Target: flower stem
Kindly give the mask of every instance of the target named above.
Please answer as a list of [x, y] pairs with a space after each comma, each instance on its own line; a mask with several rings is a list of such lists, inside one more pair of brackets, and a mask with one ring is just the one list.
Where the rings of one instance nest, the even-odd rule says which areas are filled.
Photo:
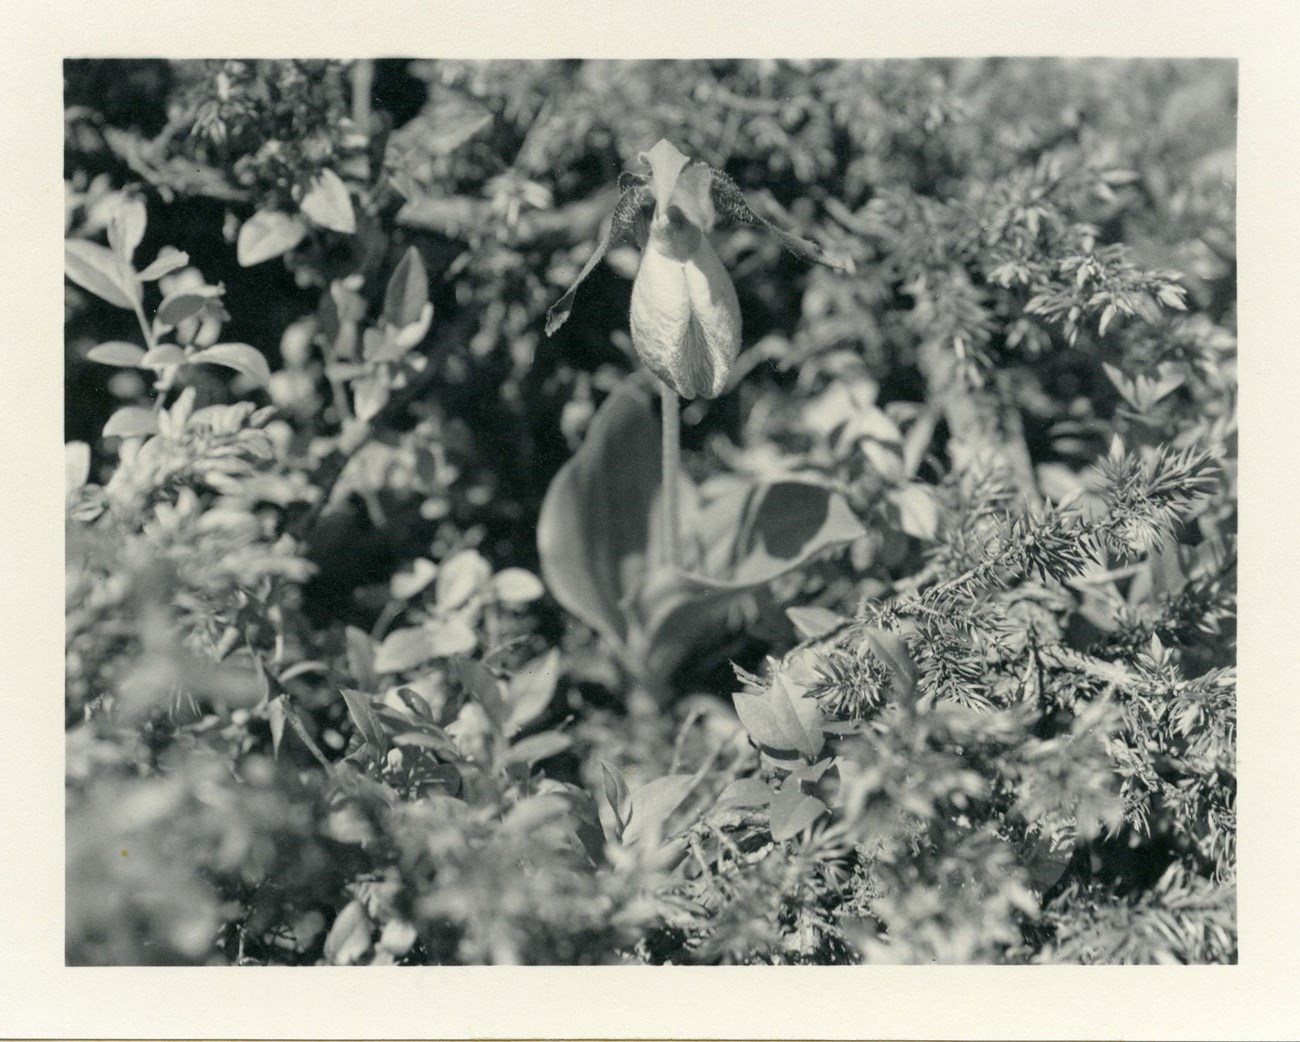
[[679, 472], [680, 468], [679, 403], [676, 390], [661, 381], [662, 465], [662, 516], [665, 562], [668, 568], [680, 568]]

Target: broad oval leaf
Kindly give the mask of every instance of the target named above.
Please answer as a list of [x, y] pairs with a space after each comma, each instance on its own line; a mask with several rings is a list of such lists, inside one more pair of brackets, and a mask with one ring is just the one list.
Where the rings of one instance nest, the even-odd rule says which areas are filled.
[[142, 347], [128, 342], [116, 341], [110, 341], [91, 347], [86, 356], [89, 360], [103, 364], [126, 367], [138, 367], [144, 358], [146, 353]]
[[933, 490], [923, 483], [913, 482], [901, 488], [889, 492], [888, 498], [898, 510], [900, 527], [907, 534], [923, 540], [933, 540], [937, 534], [939, 518], [939, 506]]
[[297, 246], [307, 232], [307, 226], [301, 218], [277, 210], [260, 210], [242, 224], [237, 241], [237, 261], [243, 267], [253, 266], [282, 255]]
[[474, 549], [460, 551], [443, 561], [439, 569], [436, 585], [436, 599], [440, 609], [453, 610], [462, 606], [476, 593], [488, 583], [492, 575], [491, 565]]
[[356, 226], [353, 205], [346, 186], [334, 171], [327, 168], [322, 170], [312, 181], [299, 206], [302, 213], [319, 226], [345, 234], [355, 233]]
[[769, 806], [777, 795], [769, 785], [754, 776], [735, 780], [728, 784], [718, 796], [716, 804], [719, 808], [730, 807], [755, 808]]
[[509, 710], [505, 725], [505, 735], [511, 736], [539, 718], [550, 704], [554, 696], [559, 675], [560, 654], [558, 650], [554, 649], [521, 667], [510, 680], [508, 687]]
[[431, 639], [434, 656], [438, 658], [469, 654], [474, 651], [478, 644], [478, 639], [473, 629], [464, 619], [455, 616], [430, 622]]
[[65, 244], [65, 271], [68, 278], [77, 285], [118, 307], [131, 310], [140, 302], [140, 290], [134, 276], [113, 251], [101, 245], [83, 240], [67, 240]]
[[420, 253], [414, 246], [409, 246], [394, 271], [387, 285], [383, 308], [383, 315], [386, 321], [400, 329], [420, 320], [422, 311], [428, 300], [428, 275]]
[[224, 343], [212, 346], [196, 353], [189, 360], [193, 363], [203, 363], [219, 365], [232, 369], [252, 379], [260, 386], [265, 387], [270, 381], [269, 365], [261, 352], [249, 345], [240, 343]]
[[829, 609], [817, 606], [786, 608], [786, 614], [801, 639], [815, 639], [831, 632], [849, 621], [843, 615]]
[[342, 689], [341, 693], [346, 705], [350, 718], [373, 755], [377, 759], [387, 751], [389, 745], [387, 732], [379, 721], [372, 706], [370, 696], [362, 692], [350, 689]]
[[510, 747], [504, 758], [505, 764], [524, 763], [532, 766], [541, 761], [568, 750], [573, 744], [573, 739], [569, 736], [556, 731], [546, 731], [521, 740]]
[[815, 698], [792, 692], [784, 676], [778, 674], [763, 694], [753, 695], [738, 693], [732, 696], [736, 711], [747, 732], [760, 744], [777, 751], [796, 752], [811, 760], [815, 758], [824, 745], [821, 710]]
[[198, 313], [207, 305], [208, 301], [221, 296], [223, 291], [220, 287], [206, 286], [191, 287], [175, 291], [165, 296], [159, 306], [156, 316], [165, 325], [173, 327]]
[[147, 436], [158, 432], [157, 414], [151, 410], [136, 406], [127, 406], [115, 412], [106, 423], [102, 433], [103, 437], [116, 437], [125, 438]]
[[426, 627], [411, 627], [393, 631], [388, 634], [375, 653], [373, 667], [376, 673], [391, 673], [409, 670], [435, 657], [435, 651], [432, 635]]
[[621, 605], [639, 588], [644, 578], [652, 508], [660, 480], [661, 447], [657, 423], [641, 381], [633, 377], [620, 384], [595, 414], [582, 446], [557, 474], [545, 497], [536, 529], [543, 581], [562, 607], [619, 646], [628, 638], [628, 622]]
[[512, 567], [503, 570], [494, 576], [491, 582], [491, 590], [498, 600], [511, 605], [520, 605], [529, 603], [541, 597], [544, 592], [544, 588], [541, 582], [533, 573], [522, 568]]
[[170, 366], [183, 364], [186, 360], [185, 354], [177, 345], [168, 343], [158, 345], [146, 352], [140, 361], [142, 367], [158, 370]]
[[815, 797], [803, 794], [797, 786], [790, 786], [775, 796], [769, 808], [769, 821], [772, 838], [778, 842], [793, 838], [828, 811], [827, 805]]
[[666, 837], [668, 820], [688, 796], [694, 784], [694, 776], [687, 774], [673, 774], [654, 779], [632, 792], [628, 804], [628, 811], [622, 839], [625, 845], [630, 846], [645, 842], [656, 843]]

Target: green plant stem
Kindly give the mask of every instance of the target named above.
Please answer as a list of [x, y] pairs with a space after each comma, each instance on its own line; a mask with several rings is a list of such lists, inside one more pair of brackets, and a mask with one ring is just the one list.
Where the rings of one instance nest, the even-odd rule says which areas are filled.
[[662, 462], [662, 516], [665, 562], [669, 568], [680, 568], [679, 473], [680, 468], [679, 403], [676, 390], [661, 382]]

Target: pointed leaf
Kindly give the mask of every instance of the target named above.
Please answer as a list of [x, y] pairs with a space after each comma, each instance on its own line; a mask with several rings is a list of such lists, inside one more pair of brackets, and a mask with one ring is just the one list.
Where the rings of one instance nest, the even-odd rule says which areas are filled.
[[812, 824], [828, 810], [827, 805], [815, 797], [803, 794], [796, 785], [782, 790], [773, 800], [769, 808], [769, 822], [773, 839], [779, 842], [792, 838]]
[[237, 343], [218, 344], [198, 352], [189, 358], [192, 363], [204, 363], [218, 365], [232, 369], [252, 379], [260, 386], [266, 387], [270, 380], [269, 365], [261, 352], [247, 344]]
[[558, 649], [553, 650], [521, 667], [510, 680], [508, 687], [509, 710], [505, 726], [505, 734], [509, 737], [536, 720], [544, 713], [554, 696], [559, 675], [560, 655]]
[[280, 256], [296, 247], [306, 234], [307, 226], [301, 218], [280, 211], [270, 210], [260, 210], [242, 224], [237, 241], [237, 260], [242, 267], [250, 267]]
[[849, 620], [838, 613], [826, 608], [815, 606], [795, 607], [786, 609], [786, 614], [801, 639], [812, 639], [820, 637], [846, 624]]
[[521, 740], [510, 747], [504, 758], [505, 764], [524, 763], [532, 766], [541, 761], [568, 750], [573, 744], [573, 740], [570, 736], [554, 731], [545, 731]]
[[126, 367], [138, 367], [145, 356], [145, 351], [142, 347], [128, 342], [111, 341], [97, 345], [89, 350], [86, 357], [90, 360], [103, 364]]
[[139, 198], [126, 198], [113, 210], [108, 223], [108, 236], [110, 245], [126, 264], [130, 265], [135, 251], [143, 238], [147, 219], [145, 204]]
[[899, 635], [876, 627], [863, 627], [863, 645], [884, 662], [892, 674], [894, 691], [897, 698], [904, 701], [909, 700], [916, 688], [918, 677], [918, 672], [905, 642]]
[[188, 265], [189, 257], [187, 253], [170, 246], [165, 246], [160, 250], [156, 259], [136, 276], [143, 282], [157, 280]]
[[922, 540], [933, 540], [937, 533], [939, 518], [938, 503], [931, 488], [923, 483], [915, 482], [889, 492], [888, 499], [899, 511], [899, 525], [906, 534]]
[[625, 779], [621, 773], [602, 760], [600, 761], [602, 776], [602, 791], [613, 813], [616, 825], [615, 837], [621, 839], [624, 834], [627, 814], [630, 804], [630, 795]]
[[495, 676], [481, 663], [458, 656], [451, 661], [452, 670], [458, 681], [467, 694], [483, 708], [498, 732], [505, 733], [506, 720], [509, 712], [502, 694], [502, 686]]
[[374, 688], [377, 684], [376, 672], [374, 668], [375, 658], [375, 644], [366, 632], [354, 626], [347, 626], [345, 632], [346, 656], [349, 674], [355, 684], [364, 689]]
[[352, 689], [342, 689], [341, 693], [346, 705], [349, 716], [376, 760], [386, 753], [389, 745], [386, 731], [376, 716], [369, 695]]
[[754, 808], [767, 806], [772, 802], [776, 795], [772, 788], [758, 778], [751, 777], [735, 780], [726, 786], [717, 799], [716, 807], [733, 807]]
[[125, 438], [147, 436], [158, 432], [157, 414], [151, 410], [136, 406], [129, 406], [118, 410], [106, 423], [102, 433], [103, 438], [118, 437]]
[[282, 695], [268, 702], [267, 711], [268, 721], [271, 733], [273, 745], [273, 758], [278, 758], [278, 752], [282, 742], [287, 718], [286, 703], [287, 696]]
[[665, 776], [652, 780], [631, 793], [626, 825], [622, 839], [625, 845], [635, 845], [644, 841], [657, 842], [666, 837], [667, 820], [679, 808], [690, 792], [694, 783], [694, 777], [685, 773]]
[[391, 325], [402, 328], [417, 322], [428, 299], [428, 275], [420, 252], [412, 245], [407, 250], [398, 264], [387, 285], [383, 308], [383, 316]]
[[811, 760], [817, 756], [824, 744], [824, 735], [821, 728], [822, 714], [816, 699], [792, 691], [785, 676], [778, 675], [764, 693], [758, 695], [734, 694], [733, 701], [742, 724], [757, 742], [774, 750], [797, 752]]
[[118, 307], [130, 310], [139, 302], [139, 288], [134, 276], [113, 251], [101, 245], [83, 240], [67, 240], [65, 244], [65, 269], [67, 277], [75, 284]]
[[660, 444], [658, 426], [640, 381], [632, 379], [623, 382], [597, 411], [582, 446], [557, 474], [546, 494], [536, 530], [543, 579], [551, 593], [567, 610], [610, 640], [620, 644], [627, 638], [628, 624], [620, 604], [640, 587], [645, 575], [651, 511], [659, 482]]
[[444, 619], [434, 620], [428, 625], [431, 636], [431, 646], [435, 657], [441, 658], [469, 654], [478, 646], [478, 639], [472, 627], [462, 618], [454, 616]]
[[352, 234], [356, 231], [355, 215], [352, 202], [345, 184], [331, 169], [323, 169], [313, 180], [311, 186], [300, 203], [300, 211], [319, 226], [345, 234]]

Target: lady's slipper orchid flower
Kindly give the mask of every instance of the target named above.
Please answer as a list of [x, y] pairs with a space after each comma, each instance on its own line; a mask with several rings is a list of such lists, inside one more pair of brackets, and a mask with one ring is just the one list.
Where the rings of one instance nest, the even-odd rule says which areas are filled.
[[774, 233], [786, 248], [806, 259], [840, 267], [815, 244], [782, 231], [754, 213], [731, 178], [704, 163], [692, 161], [666, 140], [661, 140], [639, 159], [649, 167], [649, 177], [626, 173], [621, 180], [622, 192], [606, 234], [565, 295], [549, 310], [546, 332], [552, 335], [568, 317], [577, 288], [613, 243], [633, 233], [643, 252], [632, 295], [631, 324], [633, 343], [643, 363], [682, 398], [715, 398], [724, 390], [740, 346], [740, 313], [734, 286], [707, 237], [719, 217], [760, 225]]

